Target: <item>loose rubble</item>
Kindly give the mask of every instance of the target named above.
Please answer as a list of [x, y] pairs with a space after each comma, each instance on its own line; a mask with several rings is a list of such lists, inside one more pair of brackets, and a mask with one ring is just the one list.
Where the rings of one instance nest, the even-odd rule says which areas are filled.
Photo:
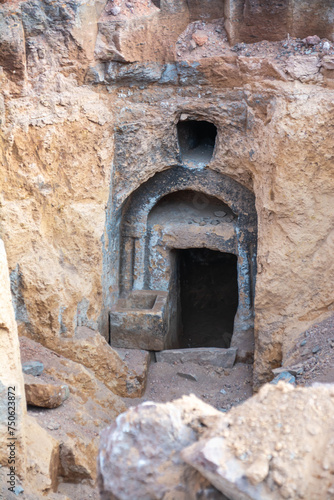
[[[148, 402], [132, 408], [117, 418], [115, 424], [102, 432], [99, 456], [99, 482], [102, 500], [151, 499], [198, 499], [199, 491], [193, 489], [200, 477], [189, 474], [186, 464], [194, 468], [228, 500], [273, 500], [302, 498], [306, 500], [327, 500], [334, 497], [334, 385], [318, 385], [306, 388], [296, 388], [281, 381], [276, 385], [267, 384], [253, 397], [224, 415], [191, 395], [164, 405]], [[200, 498], [221, 498], [216, 496]]]

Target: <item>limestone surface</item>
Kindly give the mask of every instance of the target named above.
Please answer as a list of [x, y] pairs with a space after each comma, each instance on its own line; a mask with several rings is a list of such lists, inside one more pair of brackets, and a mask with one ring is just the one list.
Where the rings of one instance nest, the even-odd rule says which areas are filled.
[[56, 343], [54, 341], [48, 342], [50, 348], [67, 358], [83, 365], [91, 370], [99, 380], [103, 382], [109, 389], [119, 396], [140, 397], [144, 392], [146, 386], [147, 374], [149, 363], [149, 353], [136, 349], [132, 355], [121, 349], [119, 352], [111, 347], [100, 334], [86, 327], [79, 327], [75, 338]]
[[44, 430], [33, 417], [27, 415], [27, 480], [36, 491], [46, 494], [53, 491], [56, 491], [58, 482], [59, 456], [59, 441], [53, 438], [48, 431]]
[[[0, 465], [3, 466], [13, 465], [16, 474], [20, 474], [23, 478], [25, 474], [25, 456], [26, 452], [25, 431], [26, 405], [24, 386], [17, 330], [11, 298], [8, 267], [6, 254], [3, 242], [0, 238], [0, 281], [1, 285], [0, 292], [0, 402]], [[15, 461], [9, 464], [11, 449], [7, 446], [9, 437], [15, 438], [15, 450], [13, 450]]]
[[173, 349], [163, 351], [156, 353], [156, 358], [158, 362], [170, 363], [171, 364], [188, 362], [208, 366], [226, 368], [232, 368], [236, 359], [237, 349], [233, 348], [228, 349], [210, 348], [186, 348], [177, 350]]
[[20, 342], [22, 361], [27, 362], [32, 359], [43, 359], [44, 367], [44, 374], [38, 377], [29, 376], [35, 384], [37, 383], [60, 387], [65, 385], [69, 387], [70, 395], [58, 408], [48, 409], [29, 407], [29, 415], [34, 416], [47, 434], [56, 439], [59, 444], [58, 465], [58, 475], [66, 481], [77, 483], [83, 480], [94, 480], [96, 476], [96, 467], [99, 439], [98, 432], [111, 423], [126, 408], [122, 400], [97, 379], [92, 372], [80, 364], [72, 361], [58, 354], [27, 338], [21, 337]]

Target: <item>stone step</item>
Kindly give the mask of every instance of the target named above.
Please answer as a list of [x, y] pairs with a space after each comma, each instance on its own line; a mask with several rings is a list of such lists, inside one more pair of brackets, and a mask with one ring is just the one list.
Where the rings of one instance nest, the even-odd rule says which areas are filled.
[[235, 362], [237, 353], [237, 348], [216, 348], [210, 347], [206, 348], [193, 348], [177, 349], [165, 350], [155, 353], [157, 362], [164, 362], [169, 364], [190, 362], [201, 365], [228, 368], [232, 368]]

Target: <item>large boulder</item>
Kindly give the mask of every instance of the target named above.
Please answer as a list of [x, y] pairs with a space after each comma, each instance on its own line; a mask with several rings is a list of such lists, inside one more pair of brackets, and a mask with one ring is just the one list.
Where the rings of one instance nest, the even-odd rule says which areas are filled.
[[131, 354], [131, 350], [126, 350], [122, 349], [116, 350], [112, 348], [100, 334], [86, 327], [81, 327], [77, 329], [77, 333], [75, 338], [67, 339], [57, 343], [53, 342], [51, 344], [53, 350], [74, 361], [83, 365], [91, 370], [95, 374], [96, 378], [103, 382], [108, 388], [116, 394], [123, 397], [141, 397], [144, 393], [146, 386], [148, 369], [150, 361], [150, 357], [149, 352], [141, 350], [136, 350]]
[[308, 388], [294, 388], [289, 384], [281, 382], [276, 386], [268, 384], [262, 388], [259, 394], [232, 410], [206, 432], [201, 440], [183, 451], [181, 455], [186, 462], [194, 467], [231, 500], [278, 500], [283, 499], [328, 500], [334, 497], [334, 385], [320, 385]]
[[99, 456], [98, 460], [100, 489], [103, 500], [157, 499], [172, 500], [200, 499], [224, 500], [224, 496], [213, 488], [203, 477], [181, 459], [180, 454], [181, 450], [196, 441], [203, 428], [213, 419], [220, 417], [220, 413], [194, 396], [187, 396], [172, 403], [158, 404], [150, 402], [131, 408], [127, 412], [120, 415], [112, 425], [102, 432]]
[[102, 433], [98, 462], [100, 491], [102, 500], [178, 499], [189, 500], [209, 498], [221, 498], [231, 500], [295, 500], [299, 498], [306, 500], [329, 500], [334, 497], [334, 385], [318, 385], [311, 387], [295, 387], [284, 382], [274, 385], [268, 384], [256, 395], [226, 414], [218, 411], [193, 396], [188, 396], [167, 404], [144, 403], [119, 416], [114, 424]]

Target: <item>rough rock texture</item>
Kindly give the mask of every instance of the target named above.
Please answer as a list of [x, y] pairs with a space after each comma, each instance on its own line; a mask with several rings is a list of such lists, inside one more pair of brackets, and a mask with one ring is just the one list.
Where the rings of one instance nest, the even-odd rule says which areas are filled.
[[111, 348], [102, 336], [89, 328], [85, 327], [79, 327], [75, 338], [58, 343], [51, 342], [50, 348], [68, 358], [83, 365], [93, 371], [96, 377], [100, 380], [111, 390], [116, 394], [120, 396], [139, 397], [144, 393], [146, 385], [147, 373], [149, 362], [149, 353], [135, 350], [133, 354], [126, 355], [126, 350], [116, 350]]
[[[11, 465], [16, 474], [24, 476], [25, 472], [25, 454], [26, 450], [25, 435], [25, 428], [26, 406], [24, 387], [17, 330], [11, 298], [7, 260], [3, 242], [4, 241], [0, 240], [0, 281], [1, 285], [0, 294], [0, 466], [6, 466]], [[16, 438], [14, 457], [10, 457], [10, 450], [7, 446], [9, 437]], [[15, 458], [14, 462], [8, 464], [8, 460]], [[9, 431], [8, 426], [14, 429]]]
[[[13, 2], [0, 5], [1, 91], [0, 100], [1, 234], [7, 250], [15, 309], [19, 332], [62, 352], [78, 351], [78, 343], [72, 342], [79, 326], [100, 330], [107, 339], [109, 310], [118, 297], [117, 212], [133, 191], [155, 174], [180, 163], [175, 126], [181, 114], [216, 123], [218, 135], [214, 156], [208, 168], [228, 176], [254, 192], [258, 218], [257, 281], [255, 299], [255, 382], [257, 386], [271, 378], [271, 369], [279, 366], [299, 334], [328, 315], [333, 308], [333, 171], [332, 110], [334, 79], [334, 59], [330, 18], [333, 7], [326, 2], [258, 2], [229, 1], [221, 13], [222, 2], [212, 2], [209, 11], [202, 2], [178, 2], [164, 0], [158, 9], [154, 5], [129, 7], [122, 1], [114, 4], [122, 9], [117, 16], [109, 15], [106, 2]], [[199, 22], [194, 29], [205, 32], [206, 22], [225, 17], [224, 25], [231, 43], [260, 40], [271, 16], [275, 15], [275, 40], [286, 35], [286, 16], [288, 3], [294, 12], [295, 35], [303, 38], [309, 35], [327, 36], [313, 50], [297, 38], [269, 44], [275, 51], [267, 53], [263, 43], [229, 45], [220, 25], [211, 26], [219, 42], [217, 50], [210, 46], [210, 36], [205, 44], [185, 53], [178, 52], [176, 42], [190, 23]]]
[[123, 396], [132, 397], [130, 398], [143, 396], [145, 393], [147, 382], [148, 372], [151, 360], [151, 355], [148, 351], [136, 349], [131, 349], [115, 348], [115, 350], [126, 366], [128, 371], [128, 375], [126, 383], [126, 393], [123, 393]]
[[333, 451], [334, 435], [333, 411], [334, 407], [334, 385], [319, 385], [309, 388], [294, 389], [289, 385], [282, 382], [277, 387], [267, 385], [255, 396], [222, 418], [219, 424], [208, 429], [201, 440], [182, 452], [182, 457], [199, 471], [231, 500], [284, 499], [327, 500], [334, 497], [334, 455]]
[[208, 498], [224, 500], [224, 497], [207, 483], [180, 459], [180, 451], [196, 440], [203, 426], [209, 421], [220, 416], [218, 411], [193, 396], [188, 396], [174, 402], [165, 404], [144, 403], [140, 406], [131, 408], [125, 413], [119, 416], [111, 427], [105, 429], [101, 435], [101, 442], [98, 462], [99, 468], [99, 479], [100, 489], [103, 500], [117, 499], [121, 500], [136, 499], [183, 499]]
[[59, 442], [59, 475], [64, 481], [78, 482], [84, 479], [96, 479], [96, 461], [99, 441], [98, 432], [111, 423], [117, 415], [125, 410], [125, 406], [121, 399], [112, 392], [101, 382], [96, 378], [92, 372], [80, 364], [72, 361], [54, 352], [27, 338], [21, 337], [20, 342], [22, 361], [27, 362], [32, 359], [43, 359], [44, 367], [44, 374], [39, 377], [32, 377], [38, 381], [43, 380], [60, 386], [66, 384], [70, 390], [70, 397], [59, 407], [52, 410], [44, 410], [30, 407], [28, 413], [37, 418], [39, 424]]
[[[26, 483], [22, 484], [18, 479], [16, 493], [8, 490], [6, 483], [7, 478], [6, 476], [9, 470], [9, 469], [3, 466], [0, 470], [0, 498], [6, 500], [15, 500], [19, 499], [28, 500], [45, 500], [46, 497], [50, 500], [72, 500], [69, 496], [52, 492], [51, 490], [47, 491], [47, 497], [45, 495], [45, 493], [38, 491], [36, 487], [36, 483], [33, 482], [32, 485]], [[35, 476], [38, 478], [38, 475]]]
[[27, 481], [35, 487], [36, 491], [45, 493], [56, 491], [58, 482], [59, 456], [59, 442], [51, 436], [49, 432], [45, 430], [39, 425], [37, 420], [30, 416], [27, 416], [27, 424], [26, 428], [27, 436]]
[[148, 402], [129, 410], [117, 418], [115, 423], [102, 433], [99, 457], [99, 479], [102, 498], [107, 500], [178, 498], [186, 499], [207, 498], [194, 488], [196, 476], [192, 475], [183, 461], [196, 469], [229, 500], [278, 500], [283, 499], [328, 500], [334, 497], [334, 385], [317, 385], [307, 388], [296, 388], [281, 381], [277, 386], [267, 384], [254, 396], [228, 413], [224, 414], [203, 403], [194, 396], [186, 397], [164, 405]]
[[29, 375], [38, 376], [42, 374], [44, 369], [44, 366], [42, 362], [38, 361], [32, 361], [30, 362], [22, 363], [22, 369], [23, 373]]
[[26, 400], [28, 405], [46, 408], [54, 408], [60, 406], [69, 396], [69, 389], [67, 385], [60, 385], [52, 383], [48, 383], [44, 380], [38, 379], [32, 375], [25, 375], [24, 377]]
[[[21, 337], [20, 342], [21, 354], [22, 360], [28, 360], [37, 357], [43, 358], [45, 374], [48, 378], [45, 380], [52, 380], [56, 382], [65, 384], [70, 387], [70, 392], [78, 396], [84, 401], [90, 398], [116, 415], [124, 410], [124, 406], [121, 399], [117, 396], [95, 377], [93, 373], [82, 365], [72, 361], [62, 356], [25, 337]], [[45, 379], [43, 374], [42, 379]]]

